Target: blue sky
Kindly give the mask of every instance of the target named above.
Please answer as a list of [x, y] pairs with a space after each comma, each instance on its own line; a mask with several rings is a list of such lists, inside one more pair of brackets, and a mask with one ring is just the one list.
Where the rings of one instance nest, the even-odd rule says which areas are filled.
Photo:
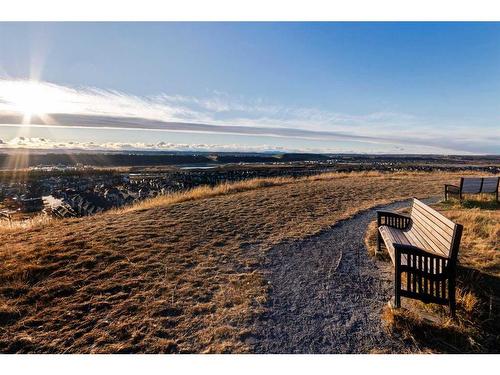
[[500, 153], [500, 23], [0, 23], [0, 125], [0, 146], [52, 148], [237, 150], [261, 151], [274, 150], [329, 152], [448, 153]]

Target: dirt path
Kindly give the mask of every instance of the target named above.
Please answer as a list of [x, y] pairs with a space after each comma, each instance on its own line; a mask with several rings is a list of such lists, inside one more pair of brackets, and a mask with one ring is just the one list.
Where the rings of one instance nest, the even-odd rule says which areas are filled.
[[253, 351], [260, 353], [367, 353], [373, 350], [379, 350], [399, 352], [411, 350], [401, 342], [389, 336], [383, 329], [380, 318], [381, 309], [392, 296], [392, 276], [390, 267], [386, 264], [376, 261], [369, 256], [364, 246], [364, 235], [369, 222], [374, 219], [376, 209], [398, 209], [409, 205], [409, 200], [365, 211], [348, 220], [342, 221], [328, 230], [313, 237], [292, 243], [278, 245], [269, 252], [266, 266], [267, 278], [270, 285], [269, 312], [259, 323]]

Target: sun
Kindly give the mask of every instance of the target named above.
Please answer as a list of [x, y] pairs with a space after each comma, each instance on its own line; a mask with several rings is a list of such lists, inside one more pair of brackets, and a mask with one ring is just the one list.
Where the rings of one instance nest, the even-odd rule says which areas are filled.
[[31, 124], [33, 117], [43, 118], [49, 111], [52, 105], [52, 99], [50, 93], [44, 85], [36, 81], [18, 81], [11, 89], [9, 93], [9, 101], [13, 109], [23, 115], [23, 124]]

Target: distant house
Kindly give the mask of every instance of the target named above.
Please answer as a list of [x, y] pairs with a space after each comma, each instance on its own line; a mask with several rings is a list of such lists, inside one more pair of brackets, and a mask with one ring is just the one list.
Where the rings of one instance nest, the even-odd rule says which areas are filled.
[[104, 198], [110, 202], [113, 206], [119, 206], [123, 204], [123, 196], [121, 192], [116, 188], [112, 187], [113, 188], [106, 189], [104, 193]]
[[130, 204], [134, 202], [136, 198], [135, 195], [129, 192], [124, 192], [122, 193], [123, 199], [123, 204]]
[[15, 212], [8, 210], [0, 210], [0, 220], [3, 219], [11, 221], [12, 219], [12, 214]]
[[26, 198], [21, 200], [21, 211], [26, 212], [37, 212], [42, 210], [44, 206], [43, 200], [42, 197], [37, 197], [33, 198]]
[[62, 218], [66, 218], [73, 217], [77, 216], [73, 209], [68, 205], [66, 204], [61, 204], [61, 205], [57, 207], [52, 209], [52, 214], [57, 217]]
[[146, 198], [150, 196], [150, 190], [147, 188], [141, 188], [138, 193], [138, 197], [141, 199], [142, 199]]
[[8, 205], [9, 207], [14, 208], [19, 211], [27, 213], [30, 212], [37, 212], [42, 210], [44, 206], [42, 197], [35, 197], [31, 198], [23, 197], [16, 197], [11, 200]]
[[65, 202], [73, 209], [77, 216], [87, 216], [92, 215], [103, 210], [111, 207], [109, 202], [93, 193], [82, 193], [80, 194], [76, 194], [72, 196], [65, 199]]

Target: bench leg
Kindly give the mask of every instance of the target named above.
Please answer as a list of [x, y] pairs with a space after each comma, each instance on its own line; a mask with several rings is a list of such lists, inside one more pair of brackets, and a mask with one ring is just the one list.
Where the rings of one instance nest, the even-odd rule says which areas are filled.
[[449, 303], [450, 313], [451, 317], [455, 318], [456, 316], [456, 301], [455, 286], [454, 282], [450, 280], [449, 283], [449, 287], [448, 291], [449, 297]]
[[399, 289], [398, 288], [395, 292], [395, 300], [394, 307], [396, 308], [400, 308], [401, 306], [401, 298], [399, 293]]
[[445, 184], [444, 191], [444, 200], [447, 201], [448, 199], [448, 190], [446, 185]]
[[401, 298], [400, 294], [401, 284], [401, 274], [399, 271], [398, 267], [396, 268], [395, 281], [394, 300], [394, 307], [396, 308], [400, 308], [401, 306]]
[[450, 301], [450, 305], [449, 306], [450, 310], [450, 314], [452, 318], [455, 318], [456, 316], [456, 302], [454, 301]]

